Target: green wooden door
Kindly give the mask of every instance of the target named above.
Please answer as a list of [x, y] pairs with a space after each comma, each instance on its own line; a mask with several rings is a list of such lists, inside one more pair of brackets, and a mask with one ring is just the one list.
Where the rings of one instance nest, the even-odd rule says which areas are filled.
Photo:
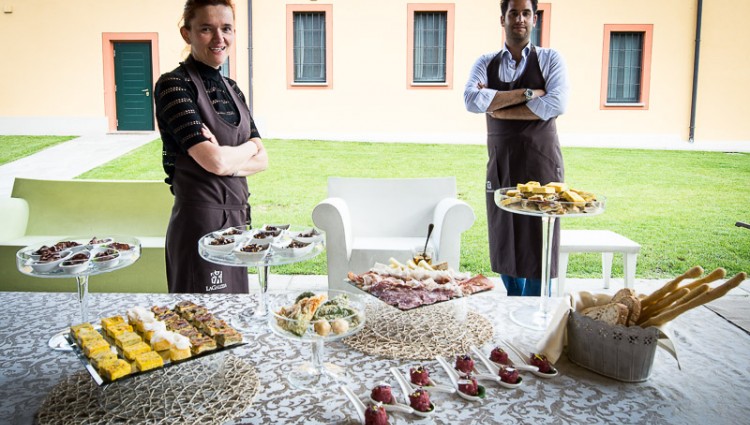
[[117, 130], [154, 130], [153, 115], [153, 104], [151, 94], [153, 85], [152, 78], [151, 47], [150, 42], [115, 42], [114, 46], [116, 110], [117, 116]]

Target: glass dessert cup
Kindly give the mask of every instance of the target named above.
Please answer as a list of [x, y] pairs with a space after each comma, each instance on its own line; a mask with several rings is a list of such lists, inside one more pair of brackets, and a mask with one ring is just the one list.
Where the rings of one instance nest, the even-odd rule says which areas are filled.
[[[18, 270], [22, 273], [31, 276], [42, 278], [74, 278], [77, 284], [78, 301], [80, 312], [80, 323], [89, 322], [89, 311], [88, 304], [89, 294], [88, 287], [89, 277], [118, 270], [131, 265], [139, 259], [141, 254], [141, 248], [140, 241], [132, 236], [113, 236], [102, 239], [102, 243], [91, 244], [92, 237], [73, 236], [61, 238], [57, 241], [37, 244], [23, 248], [16, 253], [16, 262]], [[96, 252], [102, 251], [106, 245], [114, 243], [120, 245], [120, 249], [113, 248], [117, 253], [118, 262], [113, 262], [104, 267], [101, 262], [91, 261], [84, 267], [72, 269], [64, 267], [65, 261], [60, 261], [58, 265], [42, 270], [34, 266], [38, 264], [39, 259], [35, 253], [43, 246], [50, 247], [62, 241], [70, 241], [78, 244], [63, 250], [66, 259], [72, 258], [75, 253], [88, 251], [92, 260]], [[72, 350], [65, 336], [70, 330], [66, 327], [51, 337], [47, 345], [54, 350], [67, 351]], [[129, 248], [125, 249], [123, 244], [127, 244]]]
[[597, 196], [595, 200], [587, 201], [583, 206], [579, 203], [556, 201], [533, 201], [525, 199], [517, 202], [509, 203], [510, 197], [505, 194], [510, 190], [515, 190], [515, 187], [498, 189], [494, 193], [495, 204], [501, 209], [511, 213], [539, 217], [542, 223], [542, 273], [541, 280], [542, 284], [540, 302], [538, 306], [523, 306], [511, 312], [511, 319], [516, 323], [524, 327], [535, 330], [543, 330], [547, 328], [553, 314], [550, 304], [552, 285], [550, 270], [552, 257], [552, 244], [555, 222], [559, 218], [589, 217], [604, 213], [606, 197]]
[[[285, 227], [279, 226], [279, 235], [262, 243], [268, 243], [269, 247], [262, 256], [237, 255], [237, 249], [227, 250], [223, 252], [212, 249], [206, 241], [215, 238], [215, 231], [202, 237], [198, 243], [199, 254], [204, 260], [219, 265], [248, 268], [253, 267], [257, 268], [257, 272], [259, 289], [258, 293], [259, 299], [257, 305], [243, 310], [231, 320], [231, 325], [241, 331], [247, 331], [257, 326], [258, 322], [267, 320], [269, 310], [267, 296], [269, 272], [271, 267], [305, 261], [313, 258], [320, 254], [325, 248], [323, 231], [316, 229], [317, 233], [321, 236], [320, 240], [313, 243], [313, 247], [302, 255], [297, 255], [293, 252], [283, 252], [276, 247], [289, 243], [293, 238], [289, 235], [301, 231], [298, 229], [310, 229], [310, 227], [300, 227], [284, 225]], [[247, 243], [253, 243], [252, 232], [246, 238]], [[237, 248], [243, 245], [243, 241], [238, 241]]]
[[299, 389], [313, 391], [326, 389], [337, 383], [347, 382], [347, 373], [345, 368], [325, 361], [325, 343], [335, 341], [350, 336], [358, 332], [364, 327], [366, 306], [364, 298], [360, 295], [351, 292], [330, 290], [326, 292], [319, 292], [314, 295], [327, 294], [327, 301], [345, 295], [349, 299], [348, 307], [352, 310], [347, 314], [338, 316], [334, 319], [316, 318], [308, 321], [282, 315], [282, 307], [290, 307], [295, 304], [299, 293], [276, 296], [270, 304], [271, 310], [268, 319], [268, 324], [272, 332], [281, 337], [310, 344], [311, 350], [311, 361], [303, 362], [292, 366], [287, 378], [292, 386]]

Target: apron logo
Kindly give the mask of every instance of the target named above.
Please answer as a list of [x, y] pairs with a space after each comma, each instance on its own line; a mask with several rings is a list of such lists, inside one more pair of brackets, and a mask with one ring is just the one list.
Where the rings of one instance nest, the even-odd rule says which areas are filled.
[[486, 183], [486, 190], [488, 191], [492, 191], [492, 185], [491, 181], [488, 180]]
[[223, 272], [219, 270], [216, 270], [212, 272], [211, 271], [210, 276], [211, 286], [206, 286], [206, 292], [218, 290], [226, 288], [227, 286], [223, 281]]

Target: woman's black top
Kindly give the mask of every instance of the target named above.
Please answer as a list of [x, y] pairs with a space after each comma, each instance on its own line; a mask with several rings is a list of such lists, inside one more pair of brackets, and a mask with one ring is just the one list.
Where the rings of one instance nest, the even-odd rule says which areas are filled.
[[[170, 185], [175, 169], [175, 158], [180, 154], [187, 154], [188, 149], [198, 143], [206, 140], [200, 131], [203, 123], [196, 106], [197, 92], [195, 84], [191, 81], [184, 68], [180, 66], [170, 72], [163, 74], [156, 83], [154, 92], [155, 98], [157, 121], [163, 143], [162, 161], [163, 167], [167, 175], [165, 182]], [[190, 55], [186, 61], [194, 64], [199, 72], [214, 108], [221, 117], [230, 124], [236, 125], [239, 121], [239, 113], [222, 79], [220, 71], [195, 60]], [[227, 78], [230, 86], [245, 103], [245, 98], [234, 80]], [[255, 125], [251, 120], [251, 138], [261, 137]]]

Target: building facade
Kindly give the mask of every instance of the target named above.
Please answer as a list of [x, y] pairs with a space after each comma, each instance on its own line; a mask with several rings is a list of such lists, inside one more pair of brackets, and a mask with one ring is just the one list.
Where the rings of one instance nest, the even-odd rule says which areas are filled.
[[[245, 0], [236, 2], [236, 42], [226, 71], [251, 99], [252, 111], [264, 138], [423, 142], [484, 143], [484, 116], [464, 111], [463, 88], [475, 59], [502, 46], [499, 0], [431, 1], [390, 0], [375, 2], [360, 0]], [[562, 52], [567, 64], [572, 90], [567, 112], [557, 120], [562, 140], [615, 140], [624, 139], [689, 141], [692, 115], [695, 141], [750, 141], [750, 128], [743, 119], [750, 114], [748, 103], [732, 93], [745, 82], [750, 56], [736, 47], [737, 40], [750, 39], [750, 28], [741, 21], [750, 14], [750, 2], [742, 0], [665, 0], [656, 2], [647, 0], [551, 0], [541, 3], [535, 42]], [[4, 63], [0, 70], [0, 134], [81, 134], [92, 131], [154, 130], [152, 86], [160, 74], [174, 68], [188, 51], [178, 32], [184, 0], [72, 0], [65, 2], [42, 0], [0, 0], [0, 55]], [[696, 25], [702, 3], [699, 62], [695, 67]], [[697, 88], [693, 97], [695, 68], [697, 72]]]

